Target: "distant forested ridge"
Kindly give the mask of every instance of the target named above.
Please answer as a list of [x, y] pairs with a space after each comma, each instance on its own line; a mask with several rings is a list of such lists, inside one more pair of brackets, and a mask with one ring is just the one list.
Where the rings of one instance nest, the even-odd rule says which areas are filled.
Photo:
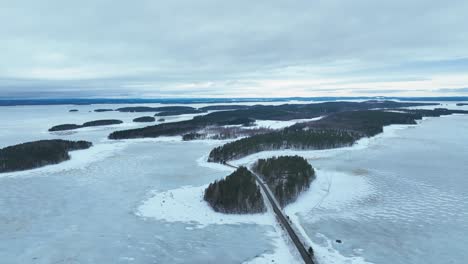
[[156, 112], [175, 111], [184, 111], [195, 110], [195, 108], [187, 106], [169, 106], [157, 107], [137, 106], [133, 106], [129, 107], [124, 107], [116, 109], [116, 111], [123, 112]]
[[288, 104], [276, 106], [266, 105], [268, 106], [260, 105], [253, 106], [243, 109], [220, 111], [211, 113], [195, 117], [191, 120], [162, 124], [140, 128], [113, 132], [109, 136], [110, 139], [123, 139], [180, 135], [195, 132], [208, 126], [216, 126], [246, 124], [251, 123], [256, 120], [281, 120], [286, 121], [288, 120], [313, 118], [339, 112], [350, 111], [363, 110], [379, 108], [394, 108], [414, 106], [433, 105], [439, 105], [432, 103], [405, 103], [389, 101], [369, 101], [365, 102], [330, 102], [310, 104]]
[[156, 119], [154, 117], [150, 116], [142, 116], [144, 117], [140, 117], [133, 119], [133, 122], [154, 122]]
[[468, 101], [468, 97], [453, 96], [449, 97], [378, 97], [361, 96], [357, 97], [303, 97], [263, 98], [176, 98], [169, 99], [131, 98], [62, 98], [40, 99], [0, 99], [0, 106], [29, 105], [81, 105], [104, 104], [146, 104], [150, 103], [171, 104], [193, 104], [197, 103], [212, 104], [226, 104], [252, 102], [254, 103], [269, 102], [287, 102], [292, 100], [301, 101], [321, 102], [325, 101], [362, 100], [375, 100], [373, 99], [386, 100], [413, 101]]
[[110, 125], [119, 124], [123, 123], [123, 121], [114, 119], [106, 119], [104, 120], [97, 120], [83, 123], [82, 125], [72, 124], [65, 124], [54, 126], [47, 131], [53, 132], [56, 131], [71, 130], [85, 127], [100, 126]]
[[83, 141], [51, 140], [41, 140], [39, 141], [29, 142], [7, 147], [0, 150], [0, 173], [5, 172], [9, 172], [25, 170], [36, 168], [52, 164], [56, 164], [70, 159], [69, 152], [70, 151], [90, 148], [93, 144], [91, 142]]
[[315, 172], [312, 166], [304, 158], [297, 156], [281, 156], [265, 159], [260, 159], [254, 164], [253, 169], [256, 173], [260, 174], [274, 194], [279, 203], [283, 207], [290, 203], [294, 202], [301, 193], [309, 188], [310, 184], [315, 178]]
[[211, 105], [210, 106], [202, 107], [198, 109], [209, 111], [212, 110], [231, 110], [246, 109], [251, 108], [251, 106], [245, 105]]
[[246, 167], [241, 167], [224, 179], [211, 183], [205, 191], [204, 196], [204, 200], [208, 202], [213, 209], [217, 212], [232, 214], [248, 214], [265, 212], [266, 210], [265, 204], [259, 188], [256, 183], [255, 177]]

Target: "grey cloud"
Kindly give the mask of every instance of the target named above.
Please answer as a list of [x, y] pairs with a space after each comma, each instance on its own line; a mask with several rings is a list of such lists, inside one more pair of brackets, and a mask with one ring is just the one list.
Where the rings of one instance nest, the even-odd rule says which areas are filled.
[[[73, 1], [51, 0], [47, 1], [17, 0], [0, 3], [0, 23], [7, 26], [0, 27], [0, 79], [48, 79], [56, 73], [46, 69], [68, 69], [66, 78], [59, 75], [64, 71], [57, 71], [57, 83], [34, 80], [19, 82], [13, 87], [18, 90], [45, 89], [44, 84], [51, 90], [60, 87], [72, 91], [77, 87], [92, 93], [111, 94], [133, 93], [122, 88], [125, 84], [135, 82], [153, 82], [166, 86], [172, 83], [210, 81], [231, 82], [267, 78], [319, 78], [324, 75], [348, 76], [359, 75], [365, 78], [378, 74], [377, 78], [422, 78], [417, 65], [401, 66], [413, 61], [450, 60], [468, 57], [468, 37], [466, 33], [468, 1], [377, 1], [368, 0], [346, 1], [333, 0], [307, 1], [292, 0], [274, 1], [196, 1], [127, 1], [93, 0]], [[324, 74], [322, 69], [338, 61], [352, 61], [351, 67], [341, 68], [335, 65]], [[0, 80], [0, 94], [5, 94], [11, 83]], [[315, 68], [303, 72], [294, 67]], [[228, 85], [217, 89], [234, 89]], [[417, 71], [418, 77], [407, 76]], [[190, 89], [190, 93], [197, 93], [197, 89]]]

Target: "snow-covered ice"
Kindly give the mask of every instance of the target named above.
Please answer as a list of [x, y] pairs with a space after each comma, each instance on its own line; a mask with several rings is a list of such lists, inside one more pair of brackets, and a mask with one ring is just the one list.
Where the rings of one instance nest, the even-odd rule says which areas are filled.
[[143, 217], [150, 217], [158, 220], [162, 220], [170, 222], [180, 222], [193, 223], [200, 228], [211, 224], [229, 224], [250, 223], [270, 225], [272, 224], [271, 218], [266, 213], [245, 215], [243, 214], [226, 214], [215, 212], [203, 198], [204, 191], [208, 185], [194, 187], [192, 186], [186, 186], [176, 189], [160, 192], [154, 192], [154, 196], [145, 201], [139, 206], [137, 214]]

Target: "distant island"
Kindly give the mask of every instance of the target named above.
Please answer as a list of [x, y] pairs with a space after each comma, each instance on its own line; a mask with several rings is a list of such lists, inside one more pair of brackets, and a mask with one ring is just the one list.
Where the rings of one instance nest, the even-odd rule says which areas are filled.
[[294, 202], [301, 193], [309, 188], [310, 184], [315, 178], [315, 172], [311, 165], [304, 158], [297, 156], [282, 156], [265, 159], [261, 159], [256, 162], [253, 167], [253, 170], [260, 175], [267, 184], [274, 194], [281, 207], [283, 207], [290, 203]]
[[74, 141], [60, 140], [56, 140], [43, 140], [24, 143], [7, 147], [0, 149], [0, 173], [19, 171], [37, 168], [52, 164], [56, 164], [70, 159], [69, 151], [91, 148], [92, 144], [91, 142], [83, 141]]
[[78, 110], [76, 109], [73, 109], [69, 110], [69, 112], [78, 112]]
[[54, 126], [47, 131], [53, 132], [58, 131], [70, 130], [87, 127], [99, 126], [112, 125], [119, 124], [123, 123], [123, 121], [114, 119], [107, 119], [103, 120], [97, 120], [83, 123], [82, 125], [72, 124], [66, 124], [58, 125]]
[[460, 106], [464, 106], [468, 105], [468, 103], [458, 103], [455, 105]]
[[259, 188], [256, 183], [255, 177], [246, 167], [241, 167], [224, 179], [211, 183], [205, 191], [204, 196], [204, 200], [208, 202], [211, 207], [217, 212], [232, 214], [248, 214], [265, 212], [266, 210], [265, 204]]
[[150, 116], [142, 116], [144, 117], [140, 117], [133, 119], [133, 122], [154, 122], [156, 119], [154, 117]]

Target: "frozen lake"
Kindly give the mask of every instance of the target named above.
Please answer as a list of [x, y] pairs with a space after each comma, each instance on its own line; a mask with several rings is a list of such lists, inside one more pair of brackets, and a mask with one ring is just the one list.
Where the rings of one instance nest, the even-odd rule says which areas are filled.
[[[426, 119], [417, 126], [395, 131], [393, 136], [374, 141], [367, 148], [338, 153], [332, 157], [309, 159], [310, 163], [321, 170], [322, 175], [326, 175], [330, 183], [330, 191], [316, 207], [306, 212], [299, 213], [300, 222], [311, 239], [319, 245], [338, 251], [346, 257], [359, 256], [364, 258], [354, 262], [363, 262], [389, 264], [465, 263], [468, 258], [468, 195], [466, 191], [468, 186], [468, 115]], [[331, 242], [337, 239], [343, 240], [342, 244]]]
[[[200, 206], [205, 217], [191, 215], [200, 205], [200, 201], [179, 191], [185, 189], [194, 190], [226, 175], [230, 172], [199, 162], [218, 142], [182, 142], [177, 138], [119, 141], [108, 141], [106, 136], [114, 130], [149, 125], [132, 123], [132, 119], [149, 113], [88, 112], [98, 108], [119, 108], [119, 105], [87, 106], [24, 106], [0, 108], [0, 147], [46, 138], [81, 139], [93, 141], [94, 145], [91, 149], [72, 153], [71, 161], [30, 171], [0, 175], [0, 263], [188, 263], [240, 263], [244, 262], [263, 263], [272, 262], [256, 257], [271, 254], [276, 263], [289, 263], [294, 257], [285, 257], [284, 246], [277, 229], [266, 216], [246, 216], [244, 220], [214, 215]], [[468, 257], [468, 237], [468, 204], [466, 172], [468, 168], [468, 115], [426, 119], [417, 126], [393, 131], [391, 135], [372, 140], [364, 146], [336, 151], [308, 152], [309, 161], [318, 171], [318, 180], [298, 202], [298, 206], [287, 208], [288, 214], [296, 214], [299, 223], [316, 247], [316, 252], [324, 263], [463, 263]], [[121, 125], [80, 129], [66, 135], [46, 132], [51, 126], [63, 123], [77, 123], [106, 118], [115, 118], [125, 121]], [[162, 203], [171, 196], [188, 210], [181, 212], [172, 212]], [[148, 214], [142, 213], [140, 208], [147, 203], [157, 209]], [[165, 118], [168, 122], [190, 118], [194, 115]], [[68, 113], [69, 109], [80, 109], [79, 113]], [[334, 243], [334, 239], [341, 239], [343, 243]]]

